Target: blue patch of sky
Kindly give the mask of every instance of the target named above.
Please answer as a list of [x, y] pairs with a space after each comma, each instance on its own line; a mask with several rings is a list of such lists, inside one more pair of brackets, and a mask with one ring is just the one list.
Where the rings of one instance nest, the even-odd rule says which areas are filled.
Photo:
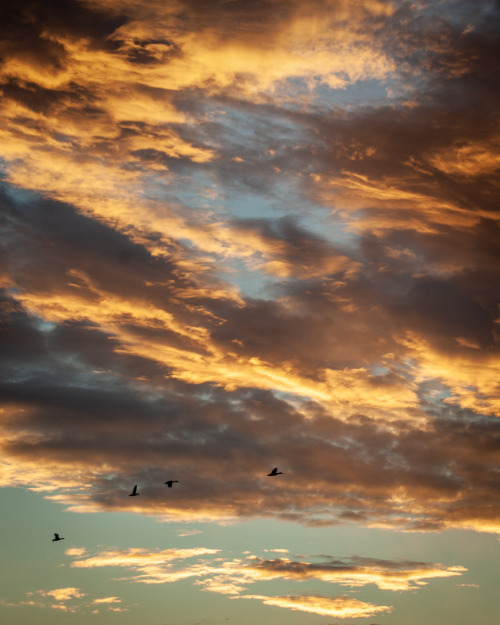
[[[304, 145], [307, 152], [309, 129], [296, 124], [296, 120], [284, 115], [281, 119], [264, 107], [243, 110], [235, 106], [224, 106], [226, 115], [221, 115], [219, 103], [217, 109], [213, 104], [213, 111], [208, 110], [209, 116], [217, 119], [217, 134], [225, 158], [208, 164], [204, 167], [192, 166], [182, 175], [167, 176], [152, 172], [147, 174], [143, 195], [153, 201], [166, 203], [189, 221], [193, 219], [198, 225], [236, 220], [267, 219], [271, 221], [290, 215], [300, 227], [350, 254], [356, 249], [358, 238], [354, 232], [348, 230], [343, 221], [328, 208], [316, 203], [307, 196], [307, 185], [303, 186], [309, 171], [300, 169], [308, 164], [300, 153], [294, 163], [295, 151]], [[243, 294], [253, 297], [261, 297], [268, 285], [276, 283], [278, 279], [263, 273], [259, 267], [245, 259], [220, 259], [232, 273], [222, 276], [239, 287]], [[273, 164], [288, 168], [287, 173], [270, 169]], [[187, 247], [194, 249], [192, 241], [182, 240]], [[242, 158], [244, 162], [230, 162], [236, 157]]]
[[252, 268], [244, 261], [240, 259], [231, 259], [230, 264], [230, 270], [221, 272], [221, 277], [228, 282], [237, 287], [239, 291], [243, 296], [258, 299], [267, 299], [266, 294], [266, 290], [272, 278], [261, 271], [258, 271]]
[[420, 16], [424, 17], [429, 20], [436, 20], [438, 23], [444, 21], [458, 28], [468, 26], [472, 27], [477, 23], [494, 16], [498, 15], [498, 3], [494, 0], [487, 0], [480, 2], [457, 2], [457, 0], [438, 0], [440, 1], [418, 2], [411, 3], [417, 7]]
[[316, 205], [308, 204], [309, 213], [304, 211], [298, 217], [298, 224], [302, 226], [312, 233], [326, 240], [337, 248], [339, 252], [343, 252], [351, 256], [357, 251], [359, 242], [359, 234], [355, 232], [339, 217], [324, 207]]
[[33, 319], [33, 323], [37, 330], [44, 333], [51, 333], [58, 325], [57, 323], [45, 320], [39, 316], [32, 313], [31, 315]]
[[393, 80], [385, 82], [375, 79], [361, 80], [349, 85], [343, 89], [333, 89], [325, 84], [320, 84], [315, 90], [315, 104], [323, 106], [338, 108], [345, 110], [355, 109], [360, 107], [379, 106], [395, 99], [391, 94], [396, 92], [397, 85], [397, 81]]
[[311, 400], [311, 395], [282, 391], [273, 388], [272, 393], [277, 399], [284, 401], [299, 411], [303, 410], [303, 404], [308, 404]]
[[390, 369], [380, 364], [373, 364], [368, 367], [368, 370], [372, 375], [377, 376], [382, 376], [387, 374], [390, 373]]
[[40, 198], [40, 194], [30, 190], [17, 187], [4, 182], [5, 186], [5, 191], [8, 197], [9, 197], [15, 202], [19, 204], [27, 204], [32, 202]]
[[[238, 145], [243, 148], [248, 148], [249, 143], [255, 138], [259, 139], [264, 136], [260, 133], [264, 131], [270, 133], [265, 136], [266, 142], [270, 139], [286, 139], [290, 137], [290, 133], [294, 135], [298, 134], [296, 123], [293, 119], [286, 115], [286, 106], [277, 107], [263, 104], [242, 106], [225, 104], [222, 108], [219, 104], [212, 112], [208, 110], [215, 118], [220, 127], [221, 137], [224, 141], [224, 145], [229, 144]], [[237, 141], [240, 137], [244, 141]]]
[[447, 399], [453, 396], [453, 394], [448, 387], [443, 384], [439, 379], [435, 379], [433, 380], [428, 380], [420, 385], [418, 391], [419, 396], [424, 400], [430, 402], [430, 403], [439, 407]]
[[245, 220], [250, 219], [273, 219], [287, 213], [285, 210], [278, 207], [276, 202], [271, 196], [258, 194], [246, 193], [242, 192], [233, 194], [227, 197], [219, 209], [223, 215], [230, 219], [231, 218], [241, 219]]
[[382, 79], [374, 78], [350, 82], [347, 74], [341, 75], [341, 73], [337, 76], [346, 82], [345, 86], [340, 88], [331, 87], [318, 76], [306, 79], [301, 77], [292, 77], [288, 79], [274, 89], [273, 96], [281, 99], [282, 110], [297, 111], [304, 112], [321, 108], [346, 110], [362, 106], [377, 106], [397, 97], [398, 77], [392, 74]]
[[201, 170], [197, 170], [190, 172], [189, 176], [180, 176], [175, 179], [166, 179], [160, 175], [152, 174], [147, 177], [150, 183], [145, 191], [145, 196], [151, 199], [160, 201], [169, 200], [173, 200], [184, 207], [195, 210], [204, 209], [211, 209], [217, 207], [218, 197], [218, 190], [211, 178], [207, 173]]
[[[227, 130], [225, 149], [234, 157], [241, 157], [245, 162], [236, 163], [233, 172], [226, 172], [227, 179], [215, 169], [209, 183], [197, 185], [198, 171], [191, 177], [194, 183], [189, 191], [183, 190], [180, 198], [191, 206], [196, 199], [197, 192], [191, 189], [211, 187], [216, 193], [214, 199], [204, 199], [204, 203], [223, 215], [244, 219], [261, 218], [275, 219], [287, 215], [293, 215], [314, 233], [345, 245], [353, 245], [358, 236], [346, 229], [340, 219], [334, 218], [330, 210], [308, 198], [302, 188], [304, 177], [308, 175], [307, 162], [299, 155], [300, 160], [294, 163], [294, 151], [310, 143], [309, 128], [298, 125], [296, 119], [287, 116], [285, 111], [280, 119], [273, 114], [253, 109], [250, 113], [227, 107], [222, 124]], [[255, 173], [255, 180], [266, 175], [262, 182], [266, 187], [253, 191], [246, 177], [250, 166], [254, 172], [257, 164], [264, 165], [264, 169]], [[273, 165], [280, 166], [284, 161], [287, 165], [288, 172], [269, 171]], [[285, 155], [290, 160], [282, 160]]]
[[[254, 192], [247, 186], [234, 186], [234, 180], [227, 183], [212, 172], [198, 170], [191, 173], [188, 178], [181, 177], [176, 181], [166, 183], [164, 178], [154, 175], [148, 176], [149, 184], [145, 185], [143, 195], [156, 201], [175, 200], [182, 206], [195, 211], [203, 209], [216, 220], [220, 218], [253, 219], [265, 218], [274, 219], [289, 215], [293, 215], [305, 222], [304, 227], [309, 227], [313, 233], [344, 243], [353, 243], [357, 237], [348, 231], [340, 220], [333, 217], [330, 210], [304, 197], [300, 187], [302, 178], [277, 174], [273, 177], [271, 189], [266, 193]], [[245, 163], [241, 163], [242, 173], [244, 177]]]
[[[241, 293], [246, 296], [258, 298], [268, 299], [271, 293], [275, 297], [273, 286], [283, 282], [283, 278], [266, 273], [260, 264], [266, 260], [258, 254], [248, 258], [232, 258], [226, 261], [224, 265], [225, 271], [221, 277], [238, 287]], [[332, 245], [336, 246], [339, 252], [351, 255], [358, 242], [357, 236], [346, 231], [342, 222], [333, 220], [330, 215], [322, 214], [318, 212], [308, 217], [297, 215], [297, 224], [309, 232], [329, 241]], [[239, 206], [240, 211], [234, 210], [235, 207], [233, 203], [233, 216], [250, 219], [263, 218], [272, 220], [287, 215], [292, 215], [291, 211], [284, 211], [280, 214], [269, 215], [269, 210], [262, 204], [257, 211], [255, 198], [247, 198], [247, 202]], [[247, 212], [243, 212], [243, 207], [251, 209]]]
[[212, 213], [212, 219], [216, 221], [220, 219], [266, 219], [273, 220], [288, 216], [295, 218], [298, 224], [313, 234], [326, 239], [335, 245], [351, 248], [357, 243], [359, 236], [348, 228], [344, 222], [327, 208], [304, 197], [300, 188], [301, 180], [295, 177], [276, 177], [271, 194], [252, 193], [248, 188], [229, 189], [219, 184], [203, 172], [195, 172], [190, 178], [190, 187], [176, 189], [176, 196], [183, 205], [193, 208], [202, 208]]

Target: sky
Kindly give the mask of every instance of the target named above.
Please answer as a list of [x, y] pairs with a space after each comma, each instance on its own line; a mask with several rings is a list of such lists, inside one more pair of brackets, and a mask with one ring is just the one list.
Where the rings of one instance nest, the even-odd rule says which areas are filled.
[[224, 625], [497, 625], [500, 564], [500, 156], [499, 109], [500, 1], [490, 0], [18, 0], [0, 8], [0, 451], [1, 523], [0, 618], [10, 625]]

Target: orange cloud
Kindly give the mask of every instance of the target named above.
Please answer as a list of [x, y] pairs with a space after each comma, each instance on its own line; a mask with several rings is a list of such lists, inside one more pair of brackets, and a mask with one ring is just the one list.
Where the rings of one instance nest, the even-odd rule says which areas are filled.
[[[479, 222], [479, 216], [446, 198], [437, 197], [433, 189], [419, 191], [411, 188], [417, 186], [411, 175], [401, 178], [370, 179], [367, 175], [350, 172], [346, 169], [340, 177], [330, 178], [319, 175], [312, 175], [318, 196], [324, 204], [333, 206], [348, 221], [350, 229], [377, 232], [397, 228], [409, 228], [426, 233], [435, 233], [440, 225], [448, 225], [458, 228], [468, 228]], [[365, 211], [366, 204], [379, 209], [378, 211]]]
[[[443, 149], [436, 153], [428, 156], [428, 162], [434, 167], [447, 174], [472, 177], [492, 174], [500, 165], [500, 147], [497, 141], [492, 142], [471, 142], [465, 145], [461, 144]], [[495, 218], [495, 213], [492, 211], [489, 215], [491, 218]]]
[[313, 595], [270, 597], [259, 595], [245, 595], [241, 598], [256, 599], [260, 599], [264, 604], [288, 609], [301, 611], [316, 614], [341, 618], [365, 618], [381, 612], [391, 612], [392, 606], [378, 606], [352, 598], [346, 596], [332, 597], [328, 597]]
[[[211, 382], [233, 389], [250, 385], [264, 389], [272, 389], [309, 397], [333, 407], [342, 406], [353, 411], [364, 410], [378, 411], [390, 419], [391, 411], [411, 409], [417, 405], [415, 388], [402, 377], [380, 381], [365, 368], [337, 370], [329, 369], [315, 373], [320, 379], [313, 379], [287, 363], [268, 362], [256, 357], [240, 357], [231, 351], [227, 352], [214, 343], [207, 328], [200, 326], [186, 325], [169, 312], [141, 299], [124, 298], [103, 290], [93, 283], [92, 279], [80, 271], [73, 269], [68, 272], [70, 277], [79, 283], [79, 289], [59, 294], [42, 294], [20, 293], [17, 298], [29, 310], [49, 321], [58, 322], [91, 320], [103, 330], [119, 337], [120, 343], [119, 353], [132, 354], [157, 361], [171, 368], [173, 376], [184, 381], [197, 384]], [[147, 329], [177, 334], [186, 343], [183, 348], [175, 347], [168, 343], [147, 339]], [[128, 330], [131, 320], [140, 332]]]
[[[25, 593], [28, 599], [17, 603], [8, 603], [0, 600], [0, 604], [4, 605], [8, 605], [12, 607], [29, 606], [48, 609], [53, 609], [73, 614], [78, 613], [85, 613], [89, 611], [93, 613], [99, 613], [99, 609], [92, 609], [96, 606], [102, 607], [108, 611], [114, 611], [127, 612], [128, 608], [118, 607], [114, 605], [122, 602], [121, 598], [114, 596], [92, 599], [83, 599], [89, 595], [80, 589], [73, 587], [66, 587], [48, 591], [40, 590]], [[67, 553], [72, 550], [66, 550]]]
[[92, 601], [92, 603], [97, 604], [108, 604], [121, 603], [122, 600], [118, 597], [114, 596], [110, 596], [110, 597], [99, 598]]
[[66, 554], [76, 556], [70, 566], [77, 568], [87, 568], [117, 566], [141, 572], [133, 580], [147, 584], [168, 583], [191, 577], [203, 578], [195, 583], [208, 591], [231, 595], [240, 595], [244, 590], [246, 585], [258, 582], [281, 579], [300, 582], [313, 580], [353, 587], [361, 587], [373, 583], [381, 590], [406, 591], [428, 584], [427, 580], [462, 575], [467, 569], [460, 566], [447, 567], [443, 565], [419, 562], [393, 561], [355, 557], [348, 559], [316, 564], [283, 559], [268, 560], [251, 555], [243, 559], [225, 560], [221, 557], [180, 567], [177, 562], [190, 558], [218, 554], [219, 550], [200, 548], [187, 549], [172, 549], [152, 552], [145, 549], [114, 550], [102, 551], [97, 556], [87, 557], [66, 550]]
[[352, 563], [340, 563], [336, 565], [315, 565], [305, 562], [300, 563], [282, 559], [269, 561], [257, 560], [255, 565], [249, 564], [250, 573], [256, 575], [256, 579], [273, 579], [280, 578], [301, 580], [314, 579], [355, 587], [362, 586], [372, 583], [384, 590], [399, 591], [413, 589], [415, 583], [419, 585], [427, 584], [426, 579], [460, 575], [467, 570], [462, 567], [447, 567], [418, 563], [388, 563], [384, 561], [366, 561], [354, 559]]
[[171, 563], [179, 560], [217, 553], [219, 550], [202, 548], [180, 549], [171, 549], [155, 552], [149, 552], [144, 549], [134, 548], [136, 549], [105, 551], [96, 556], [74, 560], [70, 565], [75, 568], [90, 568], [111, 566], [126, 567], [140, 573], [132, 579], [143, 583], [152, 584], [171, 582], [203, 574], [204, 566], [199, 564], [193, 567], [179, 571], [171, 570]]
[[[429, 35], [426, 13], [382, 2], [259, 3], [225, 3], [218, 12], [199, 2], [74, 2], [74, 16], [64, 25], [49, 3], [33, 4], [31, 27], [10, 15], [9, 37], [1, 42], [1, 139], [5, 186], [2, 190], [2, 283], [6, 304], [0, 327], [6, 346], [2, 420], [3, 485], [26, 485], [77, 511], [126, 509], [171, 520], [272, 516], [315, 524], [351, 522], [415, 530], [460, 527], [499, 531], [495, 445], [498, 398], [498, 174], [497, 99], [491, 88], [495, 47], [477, 12], [462, 7], [465, 23], [443, 16], [442, 38]], [[275, 489], [263, 480], [262, 458], [281, 453], [276, 460], [294, 480]], [[167, 502], [153, 482], [168, 468], [178, 470], [187, 486]], [[148, 504], [127, 499], [117, 475], [151, 489]], [[211, 467], [200, 504], [198, 469]], [[239, 582], [218, 578], [219, 588], [234, 589]]]
[[84, 597], [86, 593], [81, 592], [80, 589], [72, 587], [61, 588], [52, 590], [45, 593], [46, 596], [51, 596], [57, 601], [67, 601], [74, 598], [79, 598]]
[[[416, 380], [440, 380], [450, 391], [450, 396], [444, 399], [444, 403], [457, 405], [464, 409], [480, 414], [500, 416], [500, 399], [497, 394], [500, 371], [500, 357], [494, 353], [485, 356], [474, 346], [465, 345], [472, 348], [460, 356], [444, 353], [434, 348], [428, 341], [410, 333], [405, 342], [412, 351], [418, 364], [416, 372]], [[457, 344], [461, 344], [460, 337], [456, 337]]]
[[[179, 3], [168, 7], [137, 5], [131, 21], [117, 29], [113, 37], [120, 42], [123, 61], [138, 53], [138, 43], [147, 37], [159, 40], [168, 32], [178, 54], [172, 46], [160, 43], [141, 47], [140, 52], [158, 63], [148, 67], [147, 77], [142, 73], [142, 81], [152, 86], [178, 90], [200, 84], [210, 89], [223, 89], [234, 86], [248, 94], [267, 89], [289, 78], [302, 77], [309, 80], [313, 77], [337, 88], [363, 78], [384, 76], [395, 67], [369, 34], [369, 19], [376, 15], [389, 15], [393, 10], [390, 5], [381, 3], [364, 3], [355, 5], [335, 2], [332, 6], [317, 4], [305, 12], [300, 5], [291, 6], [290, 18], [277, 20], [272, 16], [270, 23], [274, 28], [268, 27], [264, 36], [261, 21], [259, 27], [238, 33], [240, 37], [226, 38], [225, 12], [220, 13], [220, 22], [211, 12], [205, 13], [205, 22], [192, 32], [184, 30], [177, 11], [188, 8]], [[196, 15], [191, 16], [193, 26], [197, 24]], [[337, 35], [332, 39], [332, 30]]]

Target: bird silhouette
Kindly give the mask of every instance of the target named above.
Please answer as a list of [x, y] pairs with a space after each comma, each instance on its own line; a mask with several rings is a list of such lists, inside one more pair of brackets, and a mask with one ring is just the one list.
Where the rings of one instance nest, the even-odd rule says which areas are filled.
[[270, 476], [275, 476], [280, 474], [284, 474], [282, 472], [277, 470], [277, 467], [276, 467], [267, 475]]
[[58, 533], [54, 533], [54, 539], [53, 537], [52, 542], [57, 541], [64, 540], [64, 537], [60, 537]]
[[137, 485], [135, 485], [131, 494], [128, 495], [131, 496], [137, 496], [140, 494], [138, 493], [137, 492]]
[[170, 488], [172, 488], [173, 484], [173, 483], [178, 482], [180, 482], [177, 480], [169, 480], [164, 483]]

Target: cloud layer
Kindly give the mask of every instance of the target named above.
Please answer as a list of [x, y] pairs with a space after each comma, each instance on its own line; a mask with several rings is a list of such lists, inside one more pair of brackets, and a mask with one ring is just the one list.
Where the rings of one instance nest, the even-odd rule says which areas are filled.
[[26, 599], [18, 602], [10, 602], [0, 599], [0, 605], [7, 607], [22, 607], [39, 608], [56, 610], [67, 613], [90, 613], [97, 614], [104, 610], [107, 612], [125, 612], [129, 609], [116, 604], [122, 604], [122, 599], [118, 597], [113, 596], [97, 598], [92, 600], [86, 598], [88, 594], [81, 589], [74, 587], [64, 587], [51, 590], [44, 590], [30, 591], [26, 593]]
[[[0, 276], [2, 291], [1, 436], [3, 485], [20, 485], [46, 492], [76, 510], [130, 510], [178, 521], [276, 516], [313, 524], [355, 522], [367, 525], [423, 530], [463, 527], [496, 532], [500, 527], [499, 259], [498, 203], [500, 148], [498, 134], [497, 3], [444, 2], [437, 14], [430, 2], [231, 2], [209, 10], [199, 2], [63, 2], [55, 9], [27, 0], [5, 13], [0, 56], [2, 170]], [[140, 497], [127, 498], [133, 484], [139, 484]], [[276, 464], [284, 475], [266, 478]], [[167, 491], [165, 479], [180, 480]]]
[[259, 582], [264, 582], [272, 588], [272, 581], [283, 580], [289, 583], [316, 581], [355, 588], [373, 584], [382, 590], [407, 591], [428, 583], [431, 579], [462, 575], [467, 570], [460, 566], [447, 567], [443, 565], [421, 562], [395, 561], [355, 557], [350, 559], [329, 558], [326, 562], [314, 563], [280, 558], [271, 560], [251, 555], [240, 558], [227, 559], [218, 554], [218, 550], [202, 548], [155, 550], [133, 548], [120, 550], [108, 549], [91, 556], [83, 550], [75, 549], [66, 550], [67, 555], [74, 557], [71, 568], [120, 567], [138, 574], [122, 579], [149, 584], [171, 583], [190, 578], [204, 590], [223, 594], [235, 599], [257, 599], [267, 605], [342, 618], [357, 618], [368, 617], [379, 612], [391, 612], [391, 606], [368, 603], [346, 595], [330, 596], [303, 594], [281, 596], [248, 594], [247, 586]]

